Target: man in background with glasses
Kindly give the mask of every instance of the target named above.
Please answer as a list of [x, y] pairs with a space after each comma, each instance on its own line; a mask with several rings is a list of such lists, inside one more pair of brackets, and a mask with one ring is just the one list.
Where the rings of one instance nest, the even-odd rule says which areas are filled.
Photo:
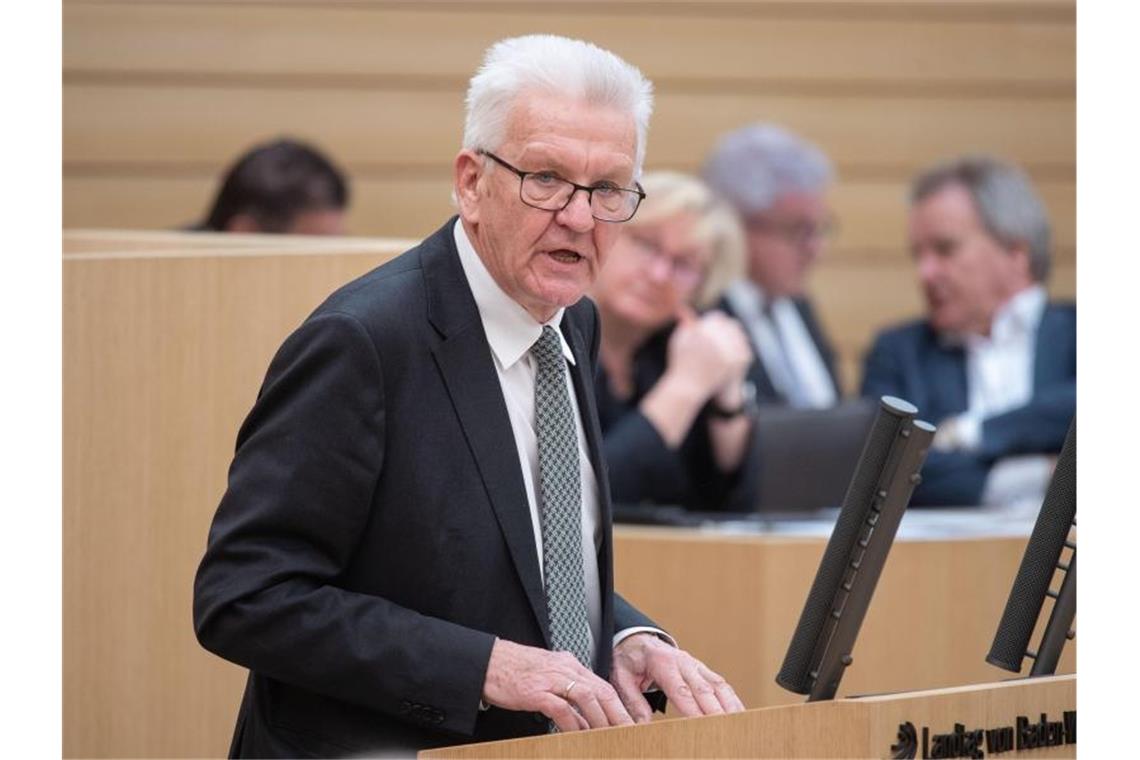
[[596, 307], [583, 297], [625, 222], [637, 211], [652, 87], [633, 66], [587, 42], [533, 35], [494, 44], [469, 86], [463, 147], [454, 161], [454, 192], [459, 213], [422, 244], [335, 292], [280, 348], [240, 436], [229, 479], [195, 583], [195, 626], [204, 647], [251, 670], [230, 754], [255, 757], [400, 754], [426, 747], [647, 721], [662, 692], [684, 716], [743, 710], [732, 688], [614, 593], [610, 504], [592, 383], [600, 335]]
[[777, 126], [757, 123], [729, 132], [719, 140], [707, 158], [702, 173], [709, 185], [736, 208], [746, 228], [748, 249], [747, 278], [727, 288], [722, 308], [746, 325], [757, 357], [749, 376], [755, 387], [758, 402], [785, 404], [799, 408], [825, 408], [836, 404], [840, 395], [833, 350], [806, 294], [807, 277], [823, 251], [824, 242], [835, 226], [824, 196], [832, 180], [831, 164], [821, 150]]

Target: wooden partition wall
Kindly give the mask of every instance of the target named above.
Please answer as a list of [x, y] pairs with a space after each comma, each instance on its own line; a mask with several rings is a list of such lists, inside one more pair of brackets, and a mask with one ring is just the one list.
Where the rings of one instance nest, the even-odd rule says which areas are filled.
[[816, 142], [834, 158], [840, 176], [832, 199], [842, 227], [813, 282], [822, 314], [838, 345], [845, 386], [855, 387], [858, 361], [877, 327], [916, 314], [920, 307], [903, 246], [905, 184], [916, 168], [964, 151], [988, 151], [1023, 164], [1038, 185], [1056, 226], [1057, 260], [1053, 291], [1068, 298], [1075, 294], [1075, 2], [1071, 0], [939, 2], [935, 0], [680, 2], [609, 0], [605, 2], [413, 2], [296, 0], [270, 3], [172, 0], [64, 0], [64, 217], [66, 227], [173, 228], [202, 216], [225, 164], [255, 142], [286, 133], [316, 142], [343, 164], [353, 179], [351, 227], [355, 234], [422, 238], [449, 215], [450, 164], [461, 138], [463, 91], [485, 48], [498, 37], [547, 31], [586, 38], [614, 50], [643, 69], [656, 85], [657, 103], [648, 145], [647, 168], [695, 170], [719, 133], [756, 119], [780, 123]]
[[109, 234], [65, 234], [64, 283], [64, 535], [64, 755], [68, 757], [184, 757], [224, 755], [244, 680], [242, 671], [204, 652], [193, 637], [190, 585], [205, 546], [210, 518], [222, 493], [238, 426], [252, 404], [272, 353], [294, 327], [336, 286], [364, 272], [405, 246], [397, 242], [357, 241], [307, 242], [303, 251], [284, 238], [127, 233], [117, 246]]

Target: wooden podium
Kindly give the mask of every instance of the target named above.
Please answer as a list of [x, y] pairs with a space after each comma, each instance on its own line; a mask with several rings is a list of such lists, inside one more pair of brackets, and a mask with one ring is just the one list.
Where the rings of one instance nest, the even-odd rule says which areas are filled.
[[621, 757], [706, 758], [972, 757], [1076, 757], [1076, 678], [1075, 674], [942, 689], [771, 707], [730, 715], [656, 721], [652, 724], [449, 747], [419, 753], [420, 758], [613, 758]]

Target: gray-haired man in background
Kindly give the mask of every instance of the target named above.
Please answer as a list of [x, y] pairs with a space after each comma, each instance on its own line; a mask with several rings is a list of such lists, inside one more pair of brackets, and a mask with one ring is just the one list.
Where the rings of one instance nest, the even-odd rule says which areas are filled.
[[917, 404], [923, 416], [940, 427], [912, 500], [914, 505], [1039, 505], [1051, 473], [1052, 456], [1061, 450], [1076, 404], [1076, 308], [1072, 303], [1050, 303], [1044, 285], [1050, 269], [1051, 237], [1047, 212], [1027, 176], [1013, 165], [985, 156], [965, 156], [925, 170], [912, 181], [909, 226], [911, 256], [927, 310], [926, 317], [881, 332], [867, 355], [862, 390], [864, 396], [896, 395]]
[[820, 256], [833, 221], [825, 197], [833, 175], [829, 160], [819, 149], [778, 126], [757, 123], [743, 127], [721, 137], [708, 156], [701, 173], [708, 184], [735, 207], [745, 225], [748, 246], [747, 279], [734, 283], [726, 291], [722, 308], [739, 319], [747, 329], [757, 358], [749, 373], [759, 401], [803, 408], [824, 408], [837, 403], [840, 393], [834, 363], [834, 353], [806, 293], [808, 274]]

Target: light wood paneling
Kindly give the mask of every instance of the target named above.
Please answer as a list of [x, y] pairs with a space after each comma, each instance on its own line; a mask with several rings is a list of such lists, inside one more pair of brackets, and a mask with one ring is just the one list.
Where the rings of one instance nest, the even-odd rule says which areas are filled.
[[[348, 166], [447, 167], [459, 146], [463, 122], [462, 91], [401, 90], [379, 87], [362, 90], [331, 87], [261, 88], [247, 85], [230, 87], [69, 83], [64, 86], [64, 157], [66, 169], [92, 165], [222, 166], [254, 140], [285, 133], [315, 141]], [[1070, 98], [1015, 99], [906, 97], [896, 98], [732, 93], [676, 93], [662, 90], [657, 96], [654, 120], [649, 133], [648, 159], [651, 163], [695, 168], [719, 134], [758, 118], [783, 124], [822, 146], [844, 171], [907, 173], [936, 159], [964, 151], [989, 152], [1072, 179], [1075, 153], [1075, 101]], [[221, 112], [226, 118], [208, 118]]]
[[[93, 175], [73, 172], [63, 183], [65, 228], [98, 227], [116, 229], [174, 226], [189, 223], [203, 216], [216, 191], [216, 176], [207, 173], [142, 175], [97, 173]], [[402, 237], [420, 237], [455, 212], [450, 202], [451, 182], [446, 166], [414, 175], [355, 175], [348, 221], [352, 233], [370, 236], [387, 234]], [[826, 254], [827, 260], [855, 263], [871, 260], [895, 263], [905, 260], [906, 182], [889, 180], [848, 180], [841, 177], [830, 196], [841, 227]], [[1072, 182], [1047, 180], [1036, 182], [1054, 225], [1057, 264], [1071, 264], [1075, 259], [1075, 187]]]
[[[473, 2], [440, 7], [436, 4], [321, 7], [321, 3], [299, 3], [288, 7], [242, 4], [140, 4], [134, 3], [64, 4], [65, 70], [70, 74], [80, 72], [161, 73], [171, 75], [257, 75], [283, 79], [319, 76], [371, 80], [414, 76], [465, 83], [488, 45], [500, 38], [539, 31], [589, 39], [633, 61], [652, 79], [673, 83], [705, 79], [736, 87], [765, 82], [836, 86], [845, 83], [908, 84], [1019, 88], [1023, 91], [1071, 94], [1074, 84], [1075, 39], [1070, 25], [1028, 8], [1018, 24], [1005, 19], [930, 22], [899, 3], [895, 19], [863, 15], [832, 5], [828, 14], [805, 18], [784, 6], [736, 5], [730, 13], [702, 12], [701, 7], [613, 2], [602, 8], [573, 8], [562, 3], [541, 10]], [[424, 55], [424, 40], [432, 40], [432, 55]]]
[[392, 255], [389, 247], [375, 244], [370, 252], [260, 255], [248, 248], [216, 255], [141, 257], [81, 256], [64, 260], [64, 755], [70, 757], [152, 757], [223, 756], [228, 743], [244, 678], [242, 672], [198, 647], [191, 625], [191, 583], [206, 540], [206, 529], [222, 492], [238, 425], [252, 404], [270, 356], [288, 332], [335, 287]]
[[[347, 169], [356, 192], [348, 223], [355, 234], [422, 238], [449, 215], [450, 163], [460, 140], [463, 90], [487, 43], [509, 35], [541, 30], [589, 38], [627, 57], [656, 81], [658, 96], [648, 147], [648, 166], [693, 171], [720, 133], [756, 119], [781, 123], [820, 145], [839, 167], [834, 203], [843, 227], [816, 278], [821, 307], [837, 334], [843, 367], [855, 367], [875, 328], [918, 313], [904, 245], [905, 185], [914, 170], [961, 152], [990, 152], [1024, 165], [1040, 188], [1056, 226], [1058, 273], [1053, 290], [1064, 295], [1075, 291], [1075, 3], [1002, 0], [950, 4], [933, 0], [835, 2], [588, 2], [574, 3], [444, 2], [114, 2], [69, 0], [64, 6], [64, 217], [67, 226], [165, 228], [187, 224], [203, 215], [222, 169], [250, 144], [284, 134], [314, 141]], [[844, 385], [854, 387], [854, 375], [846, 370]]]
[[[729, 680], [748, 708], [803, 701], [803, 697], [780, 688], [775, 681], [826, 543], [823, 539], [798, 539], [757, 536], [727, 536], [693, 531], [623, 528], [615, 532], [615, 588], [678, 639], [680, 644]], [[853, 653], [854, 663], [845, 674], [839, 695], [937, 688], [1002, 679], [1003, 671], [984, 662], [1027, 542], [1022, 537], [950, 540], [898, 540], [893, 547]], [[1067, 646], [1057, 672], [1075, 672], [1075, 647]]]

